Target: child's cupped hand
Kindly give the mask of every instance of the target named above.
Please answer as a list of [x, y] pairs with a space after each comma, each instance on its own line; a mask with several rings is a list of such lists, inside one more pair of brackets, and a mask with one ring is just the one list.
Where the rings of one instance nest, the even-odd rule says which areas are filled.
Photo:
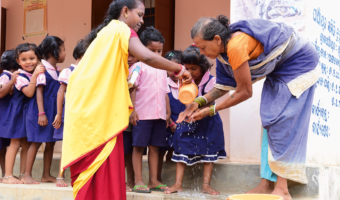
[[33, 75], [37, 76], [42, 73], [45, 73], [46, 70], [44, 66], [42, 65], [38, 65], [35, 69]]
[[53, 123], [52, 124], [55, 129], [59, 129], [61, 125], [62, 120], [62, 116], [59, 114], [57, 114]]
[[131, 124], [135, 126], [137, 125], [137, 121], [139, 121], [139, 117], [136, 111], [134, 110], [131, 114], [129, 118], [130, 125]]
[[44, 127], [47, 126], [48, 122], [47, 116], [44, 114], [42, 115], [40, 115], [38, 119], [38, 123], [39, 125]]

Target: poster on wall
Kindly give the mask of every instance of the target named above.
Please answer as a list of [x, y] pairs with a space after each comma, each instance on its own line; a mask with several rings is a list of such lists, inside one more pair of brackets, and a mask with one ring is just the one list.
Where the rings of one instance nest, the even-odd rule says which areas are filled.
[[236, 22], [240, 20], [253, 19], [262, 19], [274, 21], [279, 22], [284, 22], [291, 26], [300, 31], [304, 31], [305, 25], [305, 10], [306, 0], [233, 0], [232, 3], [232, 21]]
[[24, 0], [24, 7], [23, 14], [24, 12], [23, 19], [23, 36], [24, 38], [36, 36], [41, 35], [46, 35], [47, 33], [47, 28], [46, 24], [47, 20], [46, 21], [47, 12], [46, 1], [48, 0]]

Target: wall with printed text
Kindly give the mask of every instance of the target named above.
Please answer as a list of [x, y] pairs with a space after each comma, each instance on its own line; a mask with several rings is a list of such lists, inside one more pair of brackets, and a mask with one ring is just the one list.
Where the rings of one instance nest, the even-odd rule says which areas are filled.
[[309, 1], [306, 7], [306, 30], [305, 35], [312, 43], [316, 47], [319, 57], [319, 67], [321, 67], [322, 73], [317, 83], [312, 110], [309, 132], [307, 159], [308, 164], [336, 165], [340, 165], [340, 85], [340, 17], [338, 9], [334, 4], [335, 2], [331, 0], [326, 0], [322, 1]]

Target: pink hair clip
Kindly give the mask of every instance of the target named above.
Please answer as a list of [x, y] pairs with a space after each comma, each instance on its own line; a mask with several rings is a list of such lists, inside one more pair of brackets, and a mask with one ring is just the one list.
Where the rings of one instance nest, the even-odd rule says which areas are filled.
[[193, 42], [192, 46], [196, 46], [195, 42], [194, 44]]

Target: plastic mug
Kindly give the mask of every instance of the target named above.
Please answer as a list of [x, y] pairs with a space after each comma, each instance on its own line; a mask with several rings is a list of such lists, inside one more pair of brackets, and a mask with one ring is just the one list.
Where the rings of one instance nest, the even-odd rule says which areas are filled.
[[184, 104], [189, 104], [193, 102], [194, 101], [198, 94], [198, 88], [195, 83], [192, 83], [183, 85], [179, 88], [179, 92], [178, 97], [180, 102]]

